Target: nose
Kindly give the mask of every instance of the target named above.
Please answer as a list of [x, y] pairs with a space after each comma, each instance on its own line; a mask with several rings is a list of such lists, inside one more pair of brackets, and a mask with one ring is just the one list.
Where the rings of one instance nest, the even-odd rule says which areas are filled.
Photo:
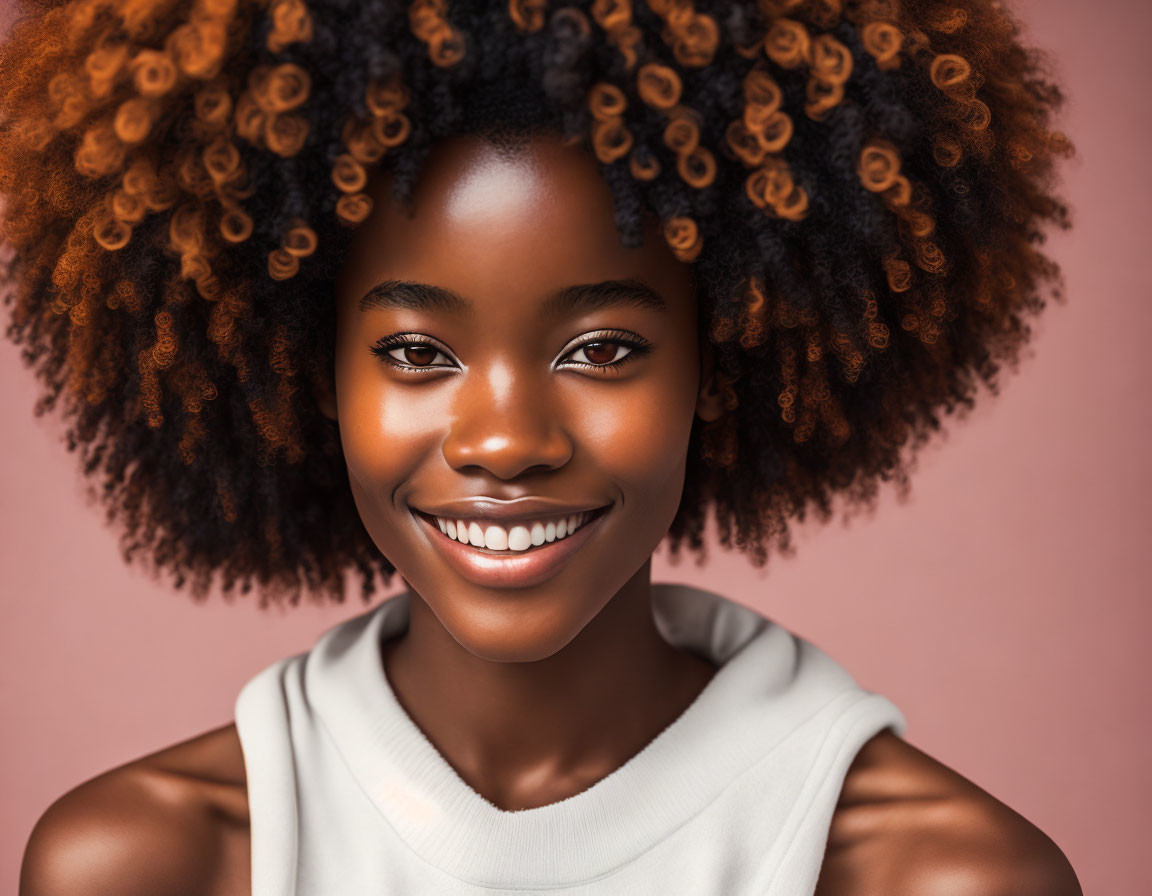
[[467, 374], [469, 382], [457, 393], [452, 424], [441, 448], [448, 465], [459, 471], [478, 466], [502, 480], [510, 480], [529, 471], [558, 469], [572, 457], [573, 445], [567, 433], [557, 403], [537, 378], [501, 366], [484, 375], [474, 369]]

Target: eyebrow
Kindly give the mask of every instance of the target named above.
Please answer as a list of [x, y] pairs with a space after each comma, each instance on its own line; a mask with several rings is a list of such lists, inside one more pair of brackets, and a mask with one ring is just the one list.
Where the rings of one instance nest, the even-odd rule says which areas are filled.
[[[660, 312], [667, 311], [667, 304], [656, 291], [637, 279], [615, 279], [592, 283], [567, 286], [549, 295], [543, 302], [542, 310], [545, 315], [556, 316], [613, 307], [637, 307]], [[387, 309], [439, 312], [468, 316], [472, 313], [474, 305], [458, 294], [445, 288], [420, 282], [397, 280], [385, 280], [373, 287], [360, 300], [358, 310]]]

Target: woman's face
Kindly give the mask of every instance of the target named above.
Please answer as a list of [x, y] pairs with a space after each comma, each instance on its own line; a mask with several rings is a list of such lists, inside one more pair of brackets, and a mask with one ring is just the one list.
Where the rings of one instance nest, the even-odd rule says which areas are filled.
[[551, 138], [536, 138], [517, 154], [499, 150], [480, 138], [467, 137], [437, 143], [421, 171], [410, 215], [392, 199], [386, 174], [369, 184], [375, 211], [359, 228], [336, 286], [338, 313], [334, 400], [322, 400], [324, 412], [338, 421], [355, 503], [373, 541], [461, 646], [488, 660], [529, 661], [549, 656], [569, 643], [636, 574], [647, 575], [646, 563], [675, 517], [684, 482], [688, 439], [695, 411], [708, 420], [719, 414], [711, 390], [702, 390], [694, 292], [689, 267], [676, 259], [651, 218], [641, 248], [623, 248], [614, 222], [611, 195], [592, 158]]

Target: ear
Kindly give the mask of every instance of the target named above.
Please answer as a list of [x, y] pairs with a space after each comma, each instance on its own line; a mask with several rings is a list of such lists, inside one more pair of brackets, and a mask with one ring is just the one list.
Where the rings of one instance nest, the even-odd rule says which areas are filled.
[[321, 382], [313, 382], [313, 392], [317, 405], [323, 415], [334, 421], [338, 421], [337, 405], [333, 383], [327, 379]]
[[702, 340], [701, 351], [701, 378], [695, 411], [696, 415], [706, 422], [712, 422], [718, 419], [724, 412], [724, 408], [717, 379], [712, 346], [707, 340]]

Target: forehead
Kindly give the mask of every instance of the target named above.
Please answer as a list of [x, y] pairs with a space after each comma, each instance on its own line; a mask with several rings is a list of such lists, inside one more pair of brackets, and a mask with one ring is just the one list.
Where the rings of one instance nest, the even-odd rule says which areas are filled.
[[436, 144], [423, 164], [408, 207], [401, 206], [391, 195], [391, 177], [380, 171], [368, 184], [374, 211], [355, 234], [337, 286], [342, 304], [353, 302], [383, 279], [409, 279], [445, 286], [467, 297], [514, 293], [542, 296], [569, 284], [635, 277], [663, 294], [691, 292], [690, 268], [675, 258], [652, 215], [646, 216], [642, 247], [624, 247], [615, 220], [612, 194], [593, 157], [552, 137], [535, 137], [516, 148], [494, 145], [480, 136], [453, 137]]

